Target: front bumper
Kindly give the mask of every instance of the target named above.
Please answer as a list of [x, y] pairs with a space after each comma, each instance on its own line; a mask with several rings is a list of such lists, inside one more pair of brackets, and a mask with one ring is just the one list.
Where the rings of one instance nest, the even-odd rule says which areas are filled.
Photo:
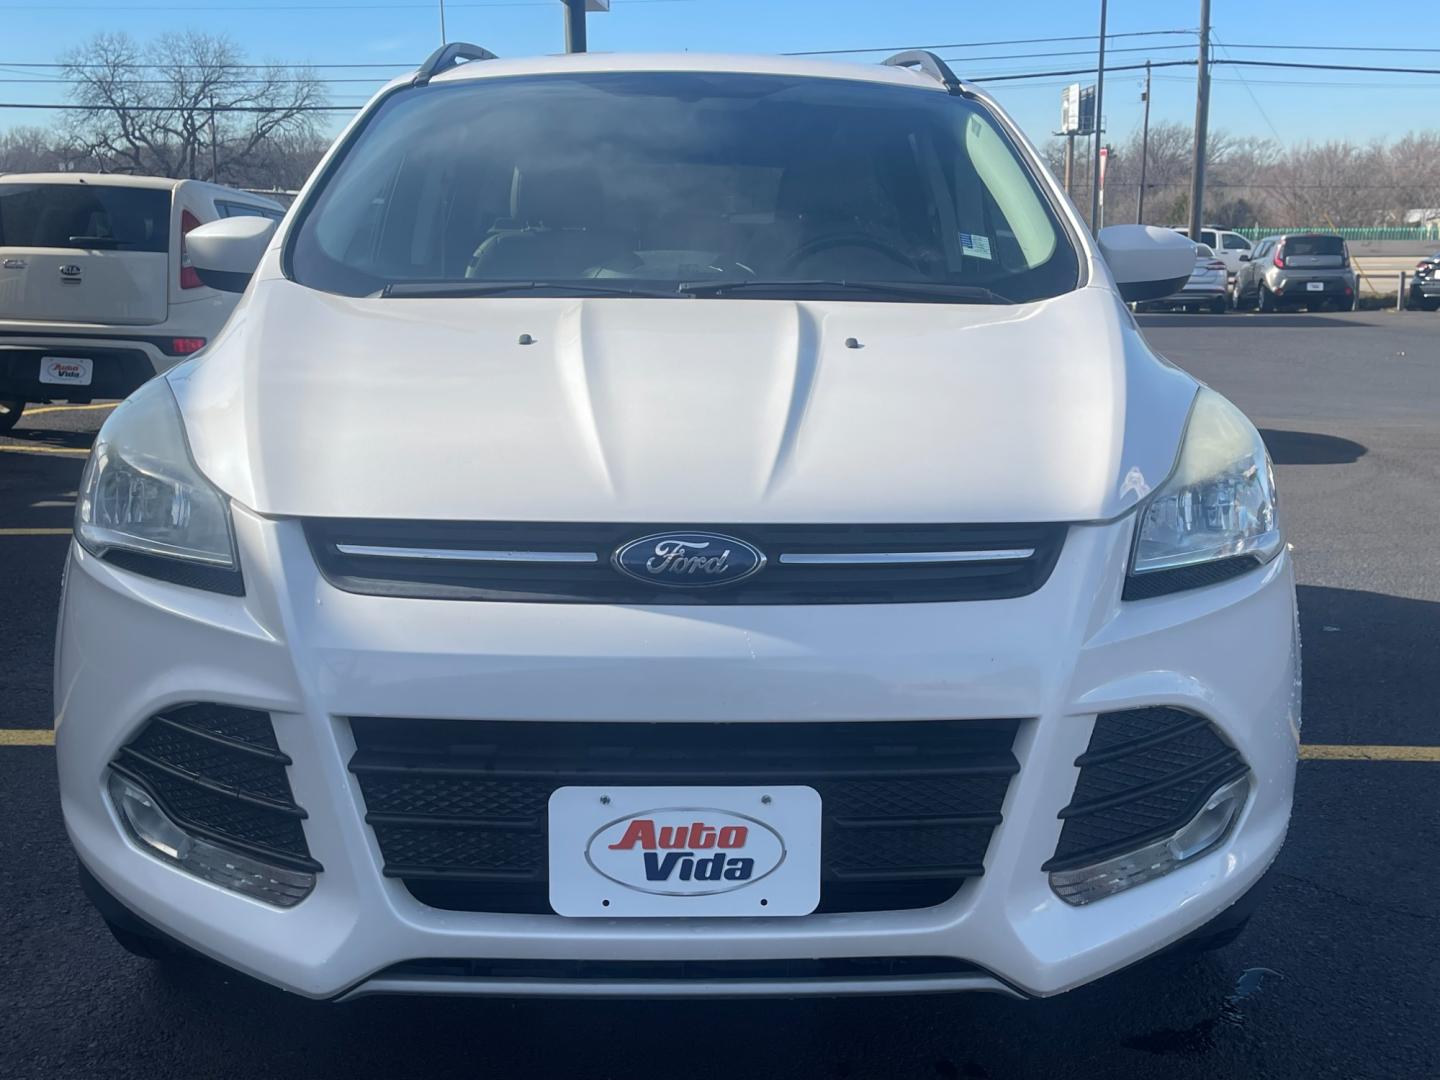
[[[1073, 528], [1049, 582], [1019, 600], [893, 605], [662, 608], [485, 603], [380, 598], [339, 592], [320, 578], [298, 522], [266, 520], [236, 508], [236, 532], [248, 589], [244, 598], [213, 595], [129, 574], [72, 547], [56, 654], [57, 748], [65, 823], [82, 863], [127, 910], [191, 948], [256, 977], [316, 999], [371, 992], [546, 992], [547, 987], [381, 972], [419, 959], [626, 962], [955, 958], [976, 970], [907, 984], [760, 981], [726, 986], [724, 993], [964, 989], [1056, 994], [1123, 967], [1184, 937], [1240, 898], [1275, 858], [1289, 821], [1298, 732], [1298, 691], [1292, 570], [1288, 553], [1248, 575], [1197, 591], [1128, 604], [1119, 599], [1133, 521]], [[905, 720], [1023, 717], [1014, 748], [1019, 764], [985, 860], [985, 873], [938, 907], [783, 919], [614, 920], [449, 911], [426, 907], [380, 871], [381, 858], [348, 763], [356, 745], [345, 717], [356, 715], [508, 720], [650, 721]], [[311, 851], [324, 868], [310, 897], [287, 911], [217, 888], [139, 851], [123, 832], [104, 789], [108, 762], [156, 711], [187, 701], [217, 701], [272, 713]], [[1207, 715], [1252, 767], [1252, 796], [1223, 847], [1166, 876], [1080, 908], [1059, 901], [1040, 866], [1051, 858], [1097, 712], [1164, 704]], [[694, 983], [662, 985], [655, 993], [705, 992]], [[603, 982], [579, 982], [573, 992], [599, 992]]]

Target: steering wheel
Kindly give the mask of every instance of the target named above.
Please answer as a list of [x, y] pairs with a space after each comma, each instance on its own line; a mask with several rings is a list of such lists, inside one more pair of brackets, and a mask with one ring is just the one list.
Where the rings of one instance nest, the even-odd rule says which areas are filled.
[[863, 248], [877, 252], [912, 270], [918, 269], [912, 257], [896, 247], [877, 238], [863, 233], [848, 233], [817, 237], [800, 245], [786, 258], [783, 268], [787, 273], [793, 271], [800, 263], [822, 252], [843, 247]]

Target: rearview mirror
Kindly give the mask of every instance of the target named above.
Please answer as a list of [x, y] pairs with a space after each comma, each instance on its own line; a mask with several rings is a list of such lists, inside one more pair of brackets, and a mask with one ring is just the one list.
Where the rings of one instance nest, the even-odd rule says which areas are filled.
[[1097, 242], [1122, 298], [1128, 302], [1158, 299], [1175, 293], [1187, 282], [1195, 265], [1196, 247], [1190, 240], [1171, 229], [1138, 225], [1119, 225], [1100, 229]]
[[1241, 262], [1247, 262], [1251, 261], [1251, 255], [1247, 252], [1245, 253], [1241, 253], [1237, 259]]
[[237, 216], [208, 223], [193, 229], [184, 238], [186, 252], [202, 283], [209, 287], [228, 292], [243, 292], [266, 249], [277, 223], [271, 219], [257, 216]]

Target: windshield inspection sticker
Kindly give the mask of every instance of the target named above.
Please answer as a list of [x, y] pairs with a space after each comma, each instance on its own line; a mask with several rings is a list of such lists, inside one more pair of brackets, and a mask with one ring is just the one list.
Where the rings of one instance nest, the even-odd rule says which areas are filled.
[[962, 255], [988, 260], [992, 259], [989, 237], [983, 235], [960, 232], [960, 238]]

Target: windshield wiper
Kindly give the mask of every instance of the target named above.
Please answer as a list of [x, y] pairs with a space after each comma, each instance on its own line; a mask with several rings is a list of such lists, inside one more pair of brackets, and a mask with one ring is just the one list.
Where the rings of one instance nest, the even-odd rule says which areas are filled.
[[68, 243], [96, 249], [116, 248], [130, 245], [130, 243], [111, 236], [72, 235], [68, 237]]
[[490, 281], [464, 279], [458, 280], [393, 282], [371, 296], [387, 298], [412, 298], [479, 297], [527, 292], [559, 296], [590, 295], [633, 297], [676, 297], [676, 293], [618, 285], [550, 281]]
[[681, 293], [698, 297], [712, 297], [740, 293], [784, 299], [854, 298], [857, 293], [883, 299], [895, 298], [921, 302], [991, 304], [1011, 305], [1013, 300], [984, 287], [936, 282], [842, 281], [805, 280], [791, 281], [770, 281], [746, 279], [733, 281], [702, 281], [681, 283], [678, 288]]

